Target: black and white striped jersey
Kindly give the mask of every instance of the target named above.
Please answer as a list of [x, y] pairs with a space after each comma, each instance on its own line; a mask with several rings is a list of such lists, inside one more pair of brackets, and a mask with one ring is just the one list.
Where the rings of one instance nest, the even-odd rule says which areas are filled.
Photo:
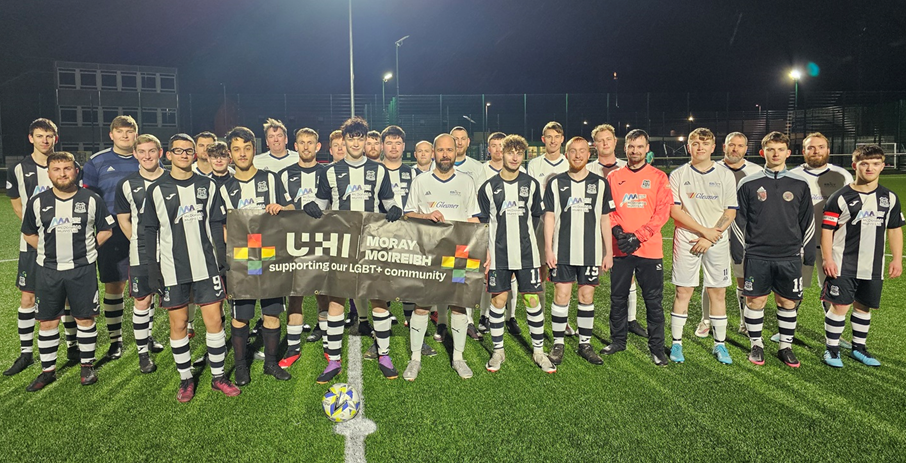
[[284, 189], [291, 198], [292, 203], [297, 210], [301, 210], [304, 205], [309, 202], [315, 200], [315, 195], [317, 191], [318, 181], [321, 172], [327, 168], [324, 165], [319, 163], [311, 167], [302, 167], [295, 163], [280, 172], [279, 177]]
[[822, 229], [834, 230], [833, 257], [841, 276], [853, 277], [864, 280], [879, 280], [884, 278], [884, 255], [887, 229], [897, 229], [906, 224], [898, 196], [888, 189], [880, 185], [871, 193], [860, 193], [848, 185], [829, 196], [823, 214]]
[[257, 170], [251, 179], [244, 181], [240, 180], [234, 176], [220, 186], [219, 191], [226, 209], [241, 209], [264, 210], [267, 205], [276, 203], [285, 206], [291, 203], [291, 199], [273, 171]]
[[210, 178], [194, 174], [190, 178], [183, 180], [174, 179], [170, 173], [166, 173], [149, 187], [141, 220], [146, 232], [146, 261], [153, 262], [148, 256], [156, 256], [159, 245], [159, 270], [165, 286], [202, 281], [219, 275], [218, 261], [215, 250], [220, 248], [224, 240], [225, 206], [214, 181]]
[[404, 164], [397, 169], [387, 169], [395, 201], [401, 209], [405, 209], [406, 203], [408, 198], [411, 185], [417, 174], [413, 168]]
[[492, 176], [482, 185], [478, 193], [478, 203], [481, 212], [479, 218], [482, 222], [489, 224], [489, 232], [490, 268], [497, 270], [515, 270], [537, 268], [541, 265], [535, 228], [537, 220], [544, 213], [539, 183], [525, 173], [520, 172], [516, 178], [511, 181], [506, 181], [499, 175]]
[[322, 210], [328, 209], [367, 212], [380, 212], [389, 210], [392, 206], [396, 205], [387, 170], [383, 165], [367, 158], [362, 158], [364, 162], [360, 160], [354, 164], [350, 164], [346, 158], [330, 165], [321, 173], [316, 194], [316, 201]]
[[[6, 186], [7, 196], [14, 200], [19, 199], [23, 213], [29, 199], [33, 196], [44, 191], [52, 188], [52, 184], [49, 179], [46, 165], [43, 166], [36, 163], [33, 157], [30, 155], [24, 158], [11, 169], [8, 170]], [[28, 250], [26, 241], [20, 235], [20, 252], [24, 252]]]
[[90, 190], [79, 188], [72, 197], [65, 199], [58, 198], [52, 189], [44, 191], [30, 198], [24, 211], [21, 232], [26, 235], [38, 235], [37, 260], [38, 265], [55, 270], [68, 270], [92, 264], [97, 261], [97, 250], [96, 231], [111, 230], [114, 225], [114, 217], [108, 213], [106, 205], [101, 197]]
[[153, 182], [141, 176], [140, 172], [136, 172], [122, 179], [118, 185], [115, 194], [115, 200], [114, 213], [119, 214], [130, 214], [130, 220], [132, 227], [132, 233], [130, 237], [130, 253], [129, 257], [130, 267], [134, 267], [140, 271], [145, 268], [145, 232], [141, 224], [141, 213], [148, 189]]
[[614, 210], [615, 206], [609, 186], [606, 180], [590, 172], [583, 180], [577, 181], [570, 177], [568, 171], [551, 177], [543, 197], [545, 212], [552, 212], [555, 219], [552, 247], [559, 264], [575, 266], [598, 266], [602, 264], [605, 250], [602, 235], [601, 220], [602, 214], [608, 214]]

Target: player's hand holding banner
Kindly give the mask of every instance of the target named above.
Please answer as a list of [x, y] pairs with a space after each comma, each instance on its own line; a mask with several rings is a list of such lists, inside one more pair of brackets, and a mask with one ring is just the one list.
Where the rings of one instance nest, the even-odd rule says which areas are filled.
[[421, 306], [443, 305], [476, 306], [484, 289], [483, 260], [487, 259], [487, 225], [474, 223], [435, 223], [426, 220], [410, 219], [388, 222], [383, 214], [340, 211], [328, 211], [319, 219], [313, 219], [304, 211], [284, 211], [277, 215], [231, 209], [227, 222], [227, 254], [230, 265], [227, 288], [235, 299], [260, 299], [293, 295], [325, 294], [337, 297], [411, 301]]

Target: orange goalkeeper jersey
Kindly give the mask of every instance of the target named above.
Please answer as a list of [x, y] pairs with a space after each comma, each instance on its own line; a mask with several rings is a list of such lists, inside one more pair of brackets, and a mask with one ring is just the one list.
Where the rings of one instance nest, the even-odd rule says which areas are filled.
[[[663, 253], [661, 229], [668, 219], [673, 202], [667, 174], [647, 163], [641, 168], [635, 171], [625, 166], [611, 172], [607, 177], [613, 199], [616, 204], [616, 210], [610, 214], [611, 226], [621, 225], [624, 231], [636, 234], [641, 243], [640, 248], [632, 254], [642, 258], [662, 259]], [[615, 258], [626, 255], [618, 249], [615, 237], [613, 247]]]

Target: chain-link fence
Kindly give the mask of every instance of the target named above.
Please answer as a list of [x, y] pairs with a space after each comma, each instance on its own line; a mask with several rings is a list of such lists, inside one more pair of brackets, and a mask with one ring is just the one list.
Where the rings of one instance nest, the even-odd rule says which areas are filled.
[[[589, 137], [593, 127], [604, 122], [615, 126], [619, 138], [633, 128], [644, 128], [651, 136], [651, 148], [660, 164], [669, 165], [685, 160], [684, 137], [695, 127], [709, 127], [721, 140], [728, 132], [739, 131], [749, 136], [750, 155], [757, 155], [759, 140], [773, 129], [790, 134], [796, 153], [806, 133], [818, 130], [828, 137], [832, 153], [846, 155], [859, 143], [881, 143], [890, 150], [903, 151], [903, 137], [906, 133], [906, 92], [800, 92], [796, 93], [654, 93], [426, 95], [405, 95], [383, 99], [382, 95], [355, 95], [355, 113], [366, 118], [377, 131], [389, 124], [398, 124], [407, 132], [407, 160], [418, 140], [428, 140], [457, 126], [464, 126], [472, 136], [471, 157], [486, 158], [483, 142], [490, 132], [519, 133], [535, 145], [540, 145], [542, 127], [549, 121], [560, 121], [567, 135]], [[60, 126], [60, 148], [88, 153], [110, 146], [107, 125], [115, 112], [134, 115], [143, 132], [155, 133], [163, 139], [178, 131], [194, 134], [207, 129], [221, 135], [235, 125], [248, 126], [261, 136], [261, 126], [269, 116], [283, 121], [291, 131], [310, 126], [321, 134], [322, 158], [327, 159], [328, 135], [351, 115], [349, 95], [195, 93], [178, 95], [176, 108], [137, 107], [109, 109], [102, 92], [87, 92], [86, 104], [76, 109], [59, 108], [54, 94], [0, 94], [0, 160], [11, 163], [32, 150], [27, 138], [27, 123], [38, 117], [49, 117]], [[837, 164], [849, 165], [841, 156]], [[905, 167], [897, 159], [896, 167]]]

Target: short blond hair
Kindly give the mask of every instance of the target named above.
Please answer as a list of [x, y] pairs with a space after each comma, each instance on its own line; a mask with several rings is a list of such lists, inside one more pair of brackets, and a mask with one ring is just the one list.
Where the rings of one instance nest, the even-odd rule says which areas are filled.
[[268, 131], [272, 129], [279, 129], [283, 131], [284, 136], [287, 136], [287, 129], [285, 125], [279, 120], [271, 118], [268, 118], [263, 125], [264, 132], [265, 138]]
[[135, 139], [133, 146], [133, 151], [135, 151], [138, 145], [146, 143], [154, 143], [159, 151], [162, 149], [162, 145], [157, 137], [151, 134], [139, 134]]
[[593, 129], [591, 133], [592, 139], [596, 138], [597, 134], [604, 131], [608, 131], [612, 134], [614, 138], [616, 138], [615, 129], [612, 125], [608, 124], [600, 124]]

